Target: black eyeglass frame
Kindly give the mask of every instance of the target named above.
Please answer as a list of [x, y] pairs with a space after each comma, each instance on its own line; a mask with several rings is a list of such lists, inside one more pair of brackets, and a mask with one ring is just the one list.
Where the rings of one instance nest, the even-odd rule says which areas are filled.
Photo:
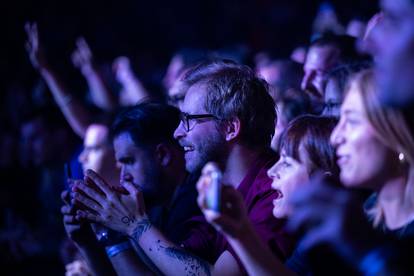
[[207, 114], [190, 114], [183, 112], [181, 112], [180, 117], [180, 119], [183, 124], [185, 131], [188, 132], [192, 130], [195, 126], [197, 124], [194, 124], [190, 129], [190, 122], [191, 120], [195, 120], [209, 118], [217, 120], [218, 119], [215, 115], [206, 113]]

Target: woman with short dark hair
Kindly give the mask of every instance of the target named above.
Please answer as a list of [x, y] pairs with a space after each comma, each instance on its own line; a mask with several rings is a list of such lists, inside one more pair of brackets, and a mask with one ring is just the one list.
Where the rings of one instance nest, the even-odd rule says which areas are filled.
[[[289, 197], [309, 182], [310, 177], [315, 173], [320, 172], [336, 179], [338, 178], [339, 169], [336, 164], [335, 151], [328, 141], [337, 120], [330, 117], [321, 117], [310, 115], [306, 115], [297, 118], [290, 123], [281, 136], [279, 151], [281, 155], [279, 161], [268, 170], [268, 176], [273, 179], [272, 187], [279, 192], [280, 197], [274, 201], [273, 215], [278, 218], [286, 218], [291, 212], [286, 204]], [[222, 211], [218, 213], [207, 208], [205, 200], [208, 187], [211, 182], [212, 166], [206, 167], [198, 183], [199, 197], [198, 202], [207, 220], [215, 226], [220, 232], [224, 234], [242, 263], [248, 274], [267, 275], [279, 274], [284, 275], [294, 274], [299, 271], [294, 272], [272, 253], [268, 248], [272, 245], [262, 243], [258, 235], [253, 229], [249, 220], [240, 194], [230, 186], [223, 186], [222, 193]], [[295, 259], [293, 263], [300, 266], [303, 261], [300, 253], [294, 252]]]

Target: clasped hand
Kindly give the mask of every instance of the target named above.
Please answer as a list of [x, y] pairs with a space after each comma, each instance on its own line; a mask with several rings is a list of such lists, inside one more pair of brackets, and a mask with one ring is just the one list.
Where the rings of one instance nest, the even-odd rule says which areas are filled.
[[130, 236], [137, 224], [143, 220], [147, 219], [144, 202], [143, 195], [132, 183], [126, 182], [120, 187], [110, 187], [95, 171], [88, 170], [85, 177], [85, 181], [74, 186], [72, 203], [82, 206], [86, 208], [79, 208], [76, 213], [76, 219], [92, 222], [99, 223], [113, 230]]

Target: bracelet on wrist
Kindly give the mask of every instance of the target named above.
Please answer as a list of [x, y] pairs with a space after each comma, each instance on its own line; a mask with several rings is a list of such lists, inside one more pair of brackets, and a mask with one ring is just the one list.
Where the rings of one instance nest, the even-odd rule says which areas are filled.
[[133, 248], [132, 247], [129, 241], [124, 241], [126, 242], [122, 242], [122, 243], [107, 247], [106, 248], [106, 253], [109, 258], [113, 257], [122, 252], [131, 248]]

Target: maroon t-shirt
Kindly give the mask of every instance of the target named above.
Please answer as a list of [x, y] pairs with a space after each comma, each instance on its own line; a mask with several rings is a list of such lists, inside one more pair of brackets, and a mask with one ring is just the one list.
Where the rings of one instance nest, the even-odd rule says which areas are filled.
[[[275, 155], [271, 153], [267, 153], [261, 155], [254, 163], [240, 184], [237, 189], [242, 195], [248, 211], [248, 215], [256, 231], [263, 241], [267, 244], [274, 254], [283, 261], [290, 256], [295, 245], [294, 239], [284, 231], [285, 220], [277, 219], [273, 216], [273, 201], [278, 195], [271, 187], [272, 180], [267, 176], [267, 170], [277, 161]], [[197, 255], [213, 264], [224, 251], [229, 251], [235, 258], [241, 267], [243, 267], [237, 255], [226, 240], [224, 236], [215, 231], [213, 227], [202, 217], [194, 217], [189, 223], [193, 230], [187, 240], [183, 242], [182, 246]]]

